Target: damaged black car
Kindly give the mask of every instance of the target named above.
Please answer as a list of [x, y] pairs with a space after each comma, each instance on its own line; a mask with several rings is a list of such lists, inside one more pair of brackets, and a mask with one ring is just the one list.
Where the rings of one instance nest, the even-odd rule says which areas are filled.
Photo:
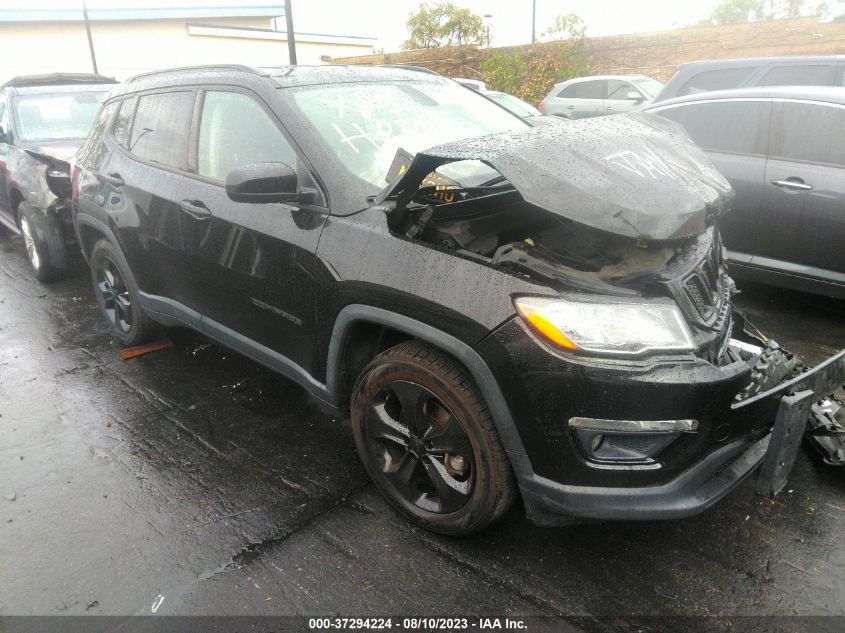
[[534, 128], [480, 96], [438, 76], [397, 68], [297, 67], [261, 70], [233, 66], [180, 69], [139, 76], [116, 89], [104, 105], [89, 139], [77, 155], [73, 185], [74, 223], [102, 310], [122, 344], [137, 345], [165, 326], [189, 326], [294, 380], [339, 414], [350, 417], [358, 454], [377, 487], [400, 513], [427, 529], [449, 534], [470, 534], [498, 519], [519, 497], [530, 519], [545, 526], [598, 519], [663, 519], [689, 516], [708, 509], [760, 466], [759, 490], [773, 495], [784, 485], [810, 415], [835, 417], [825, 397], [845, 381], [845, 351], [810, 370], [754, 329], [735, 309], [717, 224], [733, 198], [730, 186], [678, 126], [655, 116], [639, 114]]
[[73, 244], [74, 235], [70, 214], [70, 159], [87, 137], [102, 101], [114, 80], [99, 75], [74, 73], [54, 73], [14, 77], [0, 86], [0, 223], [22, 236], [28, 259], [38, 279], [46, 282], [61, 277], [69, 266], [69, 245]]

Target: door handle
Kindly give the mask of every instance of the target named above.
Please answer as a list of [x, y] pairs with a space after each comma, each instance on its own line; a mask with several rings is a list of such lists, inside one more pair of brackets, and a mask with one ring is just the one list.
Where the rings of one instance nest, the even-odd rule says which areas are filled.
[[115, 187], [119, 187], [123, 185], [124, 181], [121, 176], [117, 173], [109, 173], [111, 174], [106, 174], [102, 177], [106, 182]]
[[790, 178], [783, 180], [775, 180], [771, 182], [771, 184], [782, 188], [795, 190], [796, 191], [809, 191], [813, 189], [812, 185], [806, 184], [801, 178]]
[[572, 110], [576, 108], [575, 107], [574, 105], [568, 105], [567, 108], [568, 109]]
[[183, 200], [180, 204], [181, 208], [188, 214], [197, 219], [206, 219], [211, 217], [211, 212], [205, 205], [205, 204], [198, 200]]

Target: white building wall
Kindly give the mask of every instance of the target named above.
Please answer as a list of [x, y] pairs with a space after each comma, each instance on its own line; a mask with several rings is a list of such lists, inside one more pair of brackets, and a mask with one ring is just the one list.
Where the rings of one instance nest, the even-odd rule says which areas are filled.
[[[288, 64], [288, 50], [284, 35], [250, 30], [272, 28], [272, 18], [200, 18], [195, 21], [203, 25], [231, 28], [203, 28], [185, 20], [155, 20], [95, 21], [90, 24], [99, 71], [103, 74], [121, 79], [145, 71], [178, 66], [223, 63], [259, 66], [275, 66]], [[84, 24], [80, 22], [0, 22], [0, 83], [14, 75], [54, 72], [91, 72], [91, 64]], [[372, 52], [372, 40], [327, 36], [323, 37], [303, 35], [297, 46], [298, 64], [321, 64], [321, 56], [363, 55]]]

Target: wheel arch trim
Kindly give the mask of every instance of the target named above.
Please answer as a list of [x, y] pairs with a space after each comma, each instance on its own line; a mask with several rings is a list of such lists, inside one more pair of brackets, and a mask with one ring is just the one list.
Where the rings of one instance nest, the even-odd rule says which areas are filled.
[[491, 371], [484, 360], [471, 346], [433, 326], [407, 316], [372, 306], [360, 304], [350, 304], [341, 309], [337, 316], [330, 339], [327, 360], [326, 389], [332, 400], [337, 404], [340, 374], [343, 362], [342, 353], [351, 328], [356, 323], [364, 322], [389, 327], [432, 345], [456, 358], [471, 375], [481, 391], [492, 417], [501, 441], [509, 457], [518, 480], [533, 476], [534, 472], [507, 403]]

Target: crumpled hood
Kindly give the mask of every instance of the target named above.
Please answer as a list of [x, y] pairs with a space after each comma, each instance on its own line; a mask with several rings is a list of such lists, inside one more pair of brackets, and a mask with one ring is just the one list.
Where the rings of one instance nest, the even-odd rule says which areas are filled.
[[22, 149], [34, 157], [44, 156], [67, 163], [75, 154], [85, 141], [85, 139], [67, 140], [27, 144]]
[[660, 240], [683, 238], [701, 233], [724, 213], [733, 197], [731, 186], [677, 124], [652, 114], [634, 113], [569, 122], [565, 125], [545, 126], [522, 131], [476, 137], [434, 147], [416, 155], [407, 170], [376, 198], [379, 204], [394, 194], [407, 204], [425, 176], [446, 163], [465, 160], [479, 160], [489, 165], [505, 177], [527, 202], [550, 212], [597, 229], [634, 238]]

